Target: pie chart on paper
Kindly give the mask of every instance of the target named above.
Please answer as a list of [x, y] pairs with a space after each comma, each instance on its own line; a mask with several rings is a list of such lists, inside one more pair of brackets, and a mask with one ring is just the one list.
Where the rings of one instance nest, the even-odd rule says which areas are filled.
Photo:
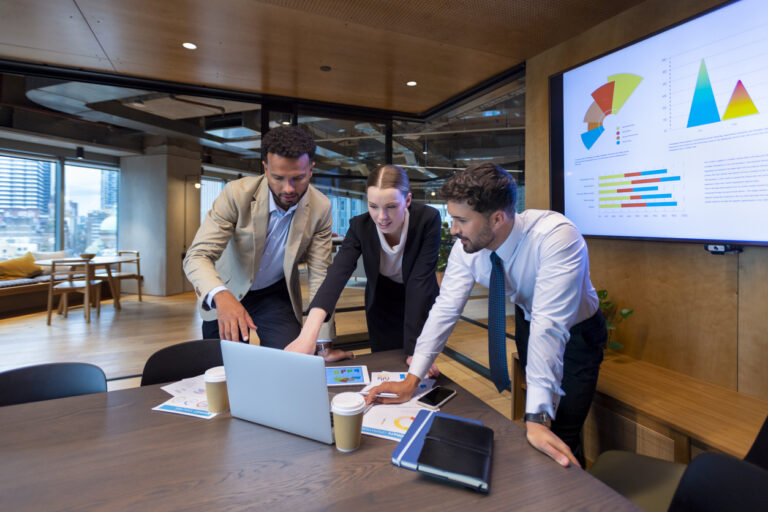
[[591, 93], [593, 100], [588, 109], [583, 120], [587, 125], [587, 131], [581, 134], [582, 141], [588, 151], [604, 132], [603, 121], [608, 114], [617, 114], [633, 93], [643, 79], [637, 75], [624, 73], [608, 76], [608, 81], [599, 87]]

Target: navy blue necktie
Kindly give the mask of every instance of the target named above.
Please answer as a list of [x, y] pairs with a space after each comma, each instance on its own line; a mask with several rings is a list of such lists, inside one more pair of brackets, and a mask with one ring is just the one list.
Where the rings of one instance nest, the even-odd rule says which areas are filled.
[[500, 392], [510, 386], [506, 352], [506, 331], [505, 290], [505, 281], [502, 261], [494, 251], [490, 256], [492, 267], [489, 290], [488, 312], [489, 358], [491, 380]]

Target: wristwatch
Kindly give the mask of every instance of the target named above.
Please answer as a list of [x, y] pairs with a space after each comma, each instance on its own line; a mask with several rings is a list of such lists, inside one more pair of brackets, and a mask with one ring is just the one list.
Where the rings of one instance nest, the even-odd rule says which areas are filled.
[[551, 419], [546, 412], [540, 412], [536, 413], [525, 413], [524, 415], [523, 422], [530, 422], [542, 424], [549, 428], [551, 425]]

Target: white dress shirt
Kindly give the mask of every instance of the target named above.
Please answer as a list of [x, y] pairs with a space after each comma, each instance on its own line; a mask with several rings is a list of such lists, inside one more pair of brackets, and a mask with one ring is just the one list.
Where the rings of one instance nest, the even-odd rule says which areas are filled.
[[380, 263], [379, 273], [398, 283], [403, 283], [402, 270], [402, 263], [409, 222], [409, 212], [406, 208], [399, 243], [391, 248], [378, 225], [376, 227], [381, 246]]
[[[595, 314], [599, 306], [599, 301], [590, 280], [588, 254], [586, 243], [576, 227], [563, 215], [552, 211], [528, 210], [516, 215], [512, 231], [496, 252], [503, 262], [505, 277], [505, 293], [511, 302], [521, 307], [527, 320], [531, 322], [526, 372], [527, 387], [526, 413], [547, 412], [553, 419], [562, 394], [563, 356], [570, 334], [570, 328]], [[422, 379], [443, 348], [465, 305], [475, 282], [489, 287], [491, 273], [490, 250], [483, 249], [473, 254], [466, 253], [459, 239], [452, 248], [438, 297], [418, 339], [409, 372]]]
[[[250, 288], [252, 290], [263, 289], [277, 282], [284, 277], [283, 264], [288, 235], [293, 214], [297, 207], [299, 202], [287, 210], [282, 209], [276, 202], [270, 190], [269, 197], [269, 220], [264, 250], [256, 276]], [[227, 289], [223, 285], [213, 289], [206, 298], [207, 303], [210, 308], [214, 308], [213, 298], [219, 292]]]

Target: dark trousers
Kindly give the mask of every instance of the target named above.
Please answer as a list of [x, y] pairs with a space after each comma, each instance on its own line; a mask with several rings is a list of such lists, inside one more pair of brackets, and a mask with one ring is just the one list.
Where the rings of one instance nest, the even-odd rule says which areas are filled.
[[[563, 375], [561, 386], [566, 395], [561, 398], [551, 429], [560, 439], [567, 444], [584, 468], [585, 461], [582, 440], [582, 428], [592, 402], [597, 383], [600, 365], [603, 359], [603, 350], [607, 340], [607, 334], [604, 317], [599, 310], [592, 317], [570, 328], [570, 338], [565, 348]], [[516, 344], [521, 365], [526, 368], [528, 343], [530, 332], [530, 322], [525, 320], [524, 313], [520, 307], [515, 306]]]
[[[257, 332], [262, 346], [282, 349], [297, 337], [302, 329], [295, 316], [285, 280], [283, 279], [264, 289], [249, 291], [240, 302], [250, 315], [257, 327]], [[203, 339], [220, 339], [218, 320], [203, 321], [202, 328]]]
[[373, 352], [395, 349], [402, 349], [404, 341], [405, 291], [405, 286], [386, 277], [380, 275], [376, 283], [375, 298], [371, 307], [366, 314], [371, 350]]

